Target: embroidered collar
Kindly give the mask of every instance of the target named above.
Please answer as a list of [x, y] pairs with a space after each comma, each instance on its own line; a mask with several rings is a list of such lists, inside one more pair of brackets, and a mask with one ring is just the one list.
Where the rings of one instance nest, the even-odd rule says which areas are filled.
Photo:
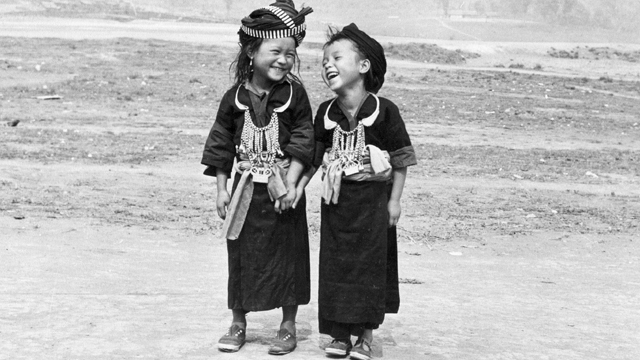
[[[368, 94], [373, 97], [376, 101], [375, 111], [367, 117], [361, 120], [364, 126], [368, 127], [372, 125], [378, 117], [380, 108], [380, 102], [378, 97], [372, 93]], [[334, 121], [329, 118], [329, 111], [334, 103], [337, 99], [336, 96], [327, 107], [324, 117], [324, 126], [326, 130], [332, 130], [337, 126], [337, 122]], [[363, 105], [358, 112], [361, 112], [364, 105]]]
[[[292, 97], [293, 91], [293, 86], [290, 81], [286, 81], [289, 85], [289, 95], [288, 99], [285, 104], [273, 110], [274, 112], [279, 113], [284, 112], [290, 105]], [[235, 103], [239, 110], [249, 110], [249, 106], [242, 104], [239, 99], [239, 95], [240, 89], [244, 86], [240, 85], [242, 86], [238, 86], [235, 97]], [[272, 92], [275, 88], [275, 86], [272, 90]], [[245, 90], [249, 91], [251, 90], [247, 89]]]

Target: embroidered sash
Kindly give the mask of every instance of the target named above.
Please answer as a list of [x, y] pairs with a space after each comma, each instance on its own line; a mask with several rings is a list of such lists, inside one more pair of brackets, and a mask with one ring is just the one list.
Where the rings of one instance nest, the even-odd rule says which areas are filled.
[[342, 180], [345, 179], [351, 181], [381, 181], [385, 182], [391, 180], [392, 176], [392, 168], [389, 162], [389, 155], [387, 151], [384, 151], [372, 145], [366, 145], [366, 153], [362, 160], [362, 168], [355, 173], [347, 174], [345, 172], [344, 164], [337, 159], [332, 161], [329, 160], [330, 156], [327, 151], [323, 158], [323, 190], [322, 197], [327, 205], [331, 203], [337, 204]]
[[[254, 188], [254, 183], [252, 174], [250, 170], [252, 166], [246, 155], [241, 154], [240, 161], [237, 161], [234, 167], [234, 171], [241, 175], [227, 210], [227, 215], [224, 221], [222, 229], [222, 236], [227, 239], [232, 240], [236, 240], [242, 230], [251, 201]], [[271, 167], [271, 176], [268, 177], [267, 188], [272, 202], [287, 194], [287, 189], [283, 179], [285, 178], [290, 164], [289, 159], [281, 159], [277, 158]]]

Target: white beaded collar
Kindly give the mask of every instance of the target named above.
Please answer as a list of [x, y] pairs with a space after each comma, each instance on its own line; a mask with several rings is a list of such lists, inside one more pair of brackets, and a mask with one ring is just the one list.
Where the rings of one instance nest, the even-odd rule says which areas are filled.
[[[368, 127], [372, 125], [375, 121], [379, 114], [380, 104], [379, 98], [373, 93], [368, 93], [375, 98], [376, 102], [376, 110], [368, 117], [361, 120], [364, 126]], [[328, 106], [326, 112], [324, 116], [324, 126], [326, 130], [330, 130], [335, 128], [337, 126], [337, 122], [330, 120], [328, 114], [330, 109], [333, 104], [337, 99], [337, 97], [335, 97]]]
[[[285, 111], [290, 105], [292, 97], [293, 91], [292, 85], [291, 82], [288, 82], [290, 86], [290, 92], [288, 101], [283, 105], [280, 107], [274, 109], [274, 112], [279, 113], [281, 113]], [[241, 103], [240, 102], [238, 98], [239, 91], [242, 86], [238, 86], [235, 97], [235, 103], [237, 107], [241, 110], [245, 110], [245, 111], [249, 109], [249, 107]]]

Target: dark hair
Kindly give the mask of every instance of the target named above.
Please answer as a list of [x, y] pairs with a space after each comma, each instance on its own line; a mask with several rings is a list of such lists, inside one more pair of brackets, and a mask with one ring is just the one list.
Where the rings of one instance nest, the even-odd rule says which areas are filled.
[[[238, 44], [240, 48], [235, 60], [231, 63], [229, 68], [230, 72], [234, 72], [234, 86], [241, 85], [246, 81], [250, 81], [252, 76], [251, 59], [249, 56], [250, 53], [257, 51], [262, 44], [264, 39], [252, 37], [240, 30], [238, 33], [239, 35], [239, 42]], [[288, 79], [298, 83], [302, 84], [299, 75], [300, 61], [296, 50], [294, 62], [294, 67], [298, 75], [293, 74], [291, 71], [286, 75]]]
[[[348, 37], [341, 31], [334, 27], [330, 26], [327, 32], [327, 41], [323, 46], [323, 50], [327, 47], [340, 40], [345, 40], [350, 41], [356, 51], [362, 60], [367, 59], [371, 61], [357, 43]], [[372, 68], [370, 65], [369, 71], [364, 74], [364, 82], [365, 90], [373, 93], [377, 93], [377, 89], [381, 87], [380, 79], [373, 74]]]

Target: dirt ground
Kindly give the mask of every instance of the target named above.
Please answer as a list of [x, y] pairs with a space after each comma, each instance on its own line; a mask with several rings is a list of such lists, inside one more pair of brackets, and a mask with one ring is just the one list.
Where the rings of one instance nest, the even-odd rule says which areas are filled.
[[[226, 26], [133, 22], [128, 24], [75, 20], [1, 19], [0, 28], [0, 294], [0, 359], [201, 359], [208, 358], [263, 359], [280, 320], [278, 311], [249, 314], [248, 343], [238, 354], [220, 354], [214, 344], [231, 321], [226, 306], [226, 245], [218, 236], [221, 224], [215, 213], [215, 182], [202, 175], [201, 151], [221, 96], [230, 85], [228, 68], [235, 51]], [[440, 48], [477, 53], [481, 56], [453, 66], [390, 58], [388, 76], [380, 95], [391, 99], [400, 107], [418, 153], [419, 165], [410, 169], [399, 227], [399, 250], [402, 306], [398, 315], [390, 315], [374, 335], [376, 359], [637, 359], [640, 355], [640, 75], [639, 65], [620, 58], [561, 58], [548, 55], [551, 49], [573, 50], [576, 44], [470, 42], [438, 41]], [[299, 310], [299, 348], [286, 359], [321, 359], [328, 338], [317, 333], [317, 266], [319, 233], [319, 177], [308, 188], [312, 270], [312, 302]], [[331, 96], [319, 77], [321, 33], [310, 33], [310, 42], [300, 49], [302, 77], [314, 108]], [[632, 54], [639, 46], [608, 44], [617, 51]], [[384, 44], [420, 41], [382, 37]], [[89, 30], [74, 34], [73, 26]]]

